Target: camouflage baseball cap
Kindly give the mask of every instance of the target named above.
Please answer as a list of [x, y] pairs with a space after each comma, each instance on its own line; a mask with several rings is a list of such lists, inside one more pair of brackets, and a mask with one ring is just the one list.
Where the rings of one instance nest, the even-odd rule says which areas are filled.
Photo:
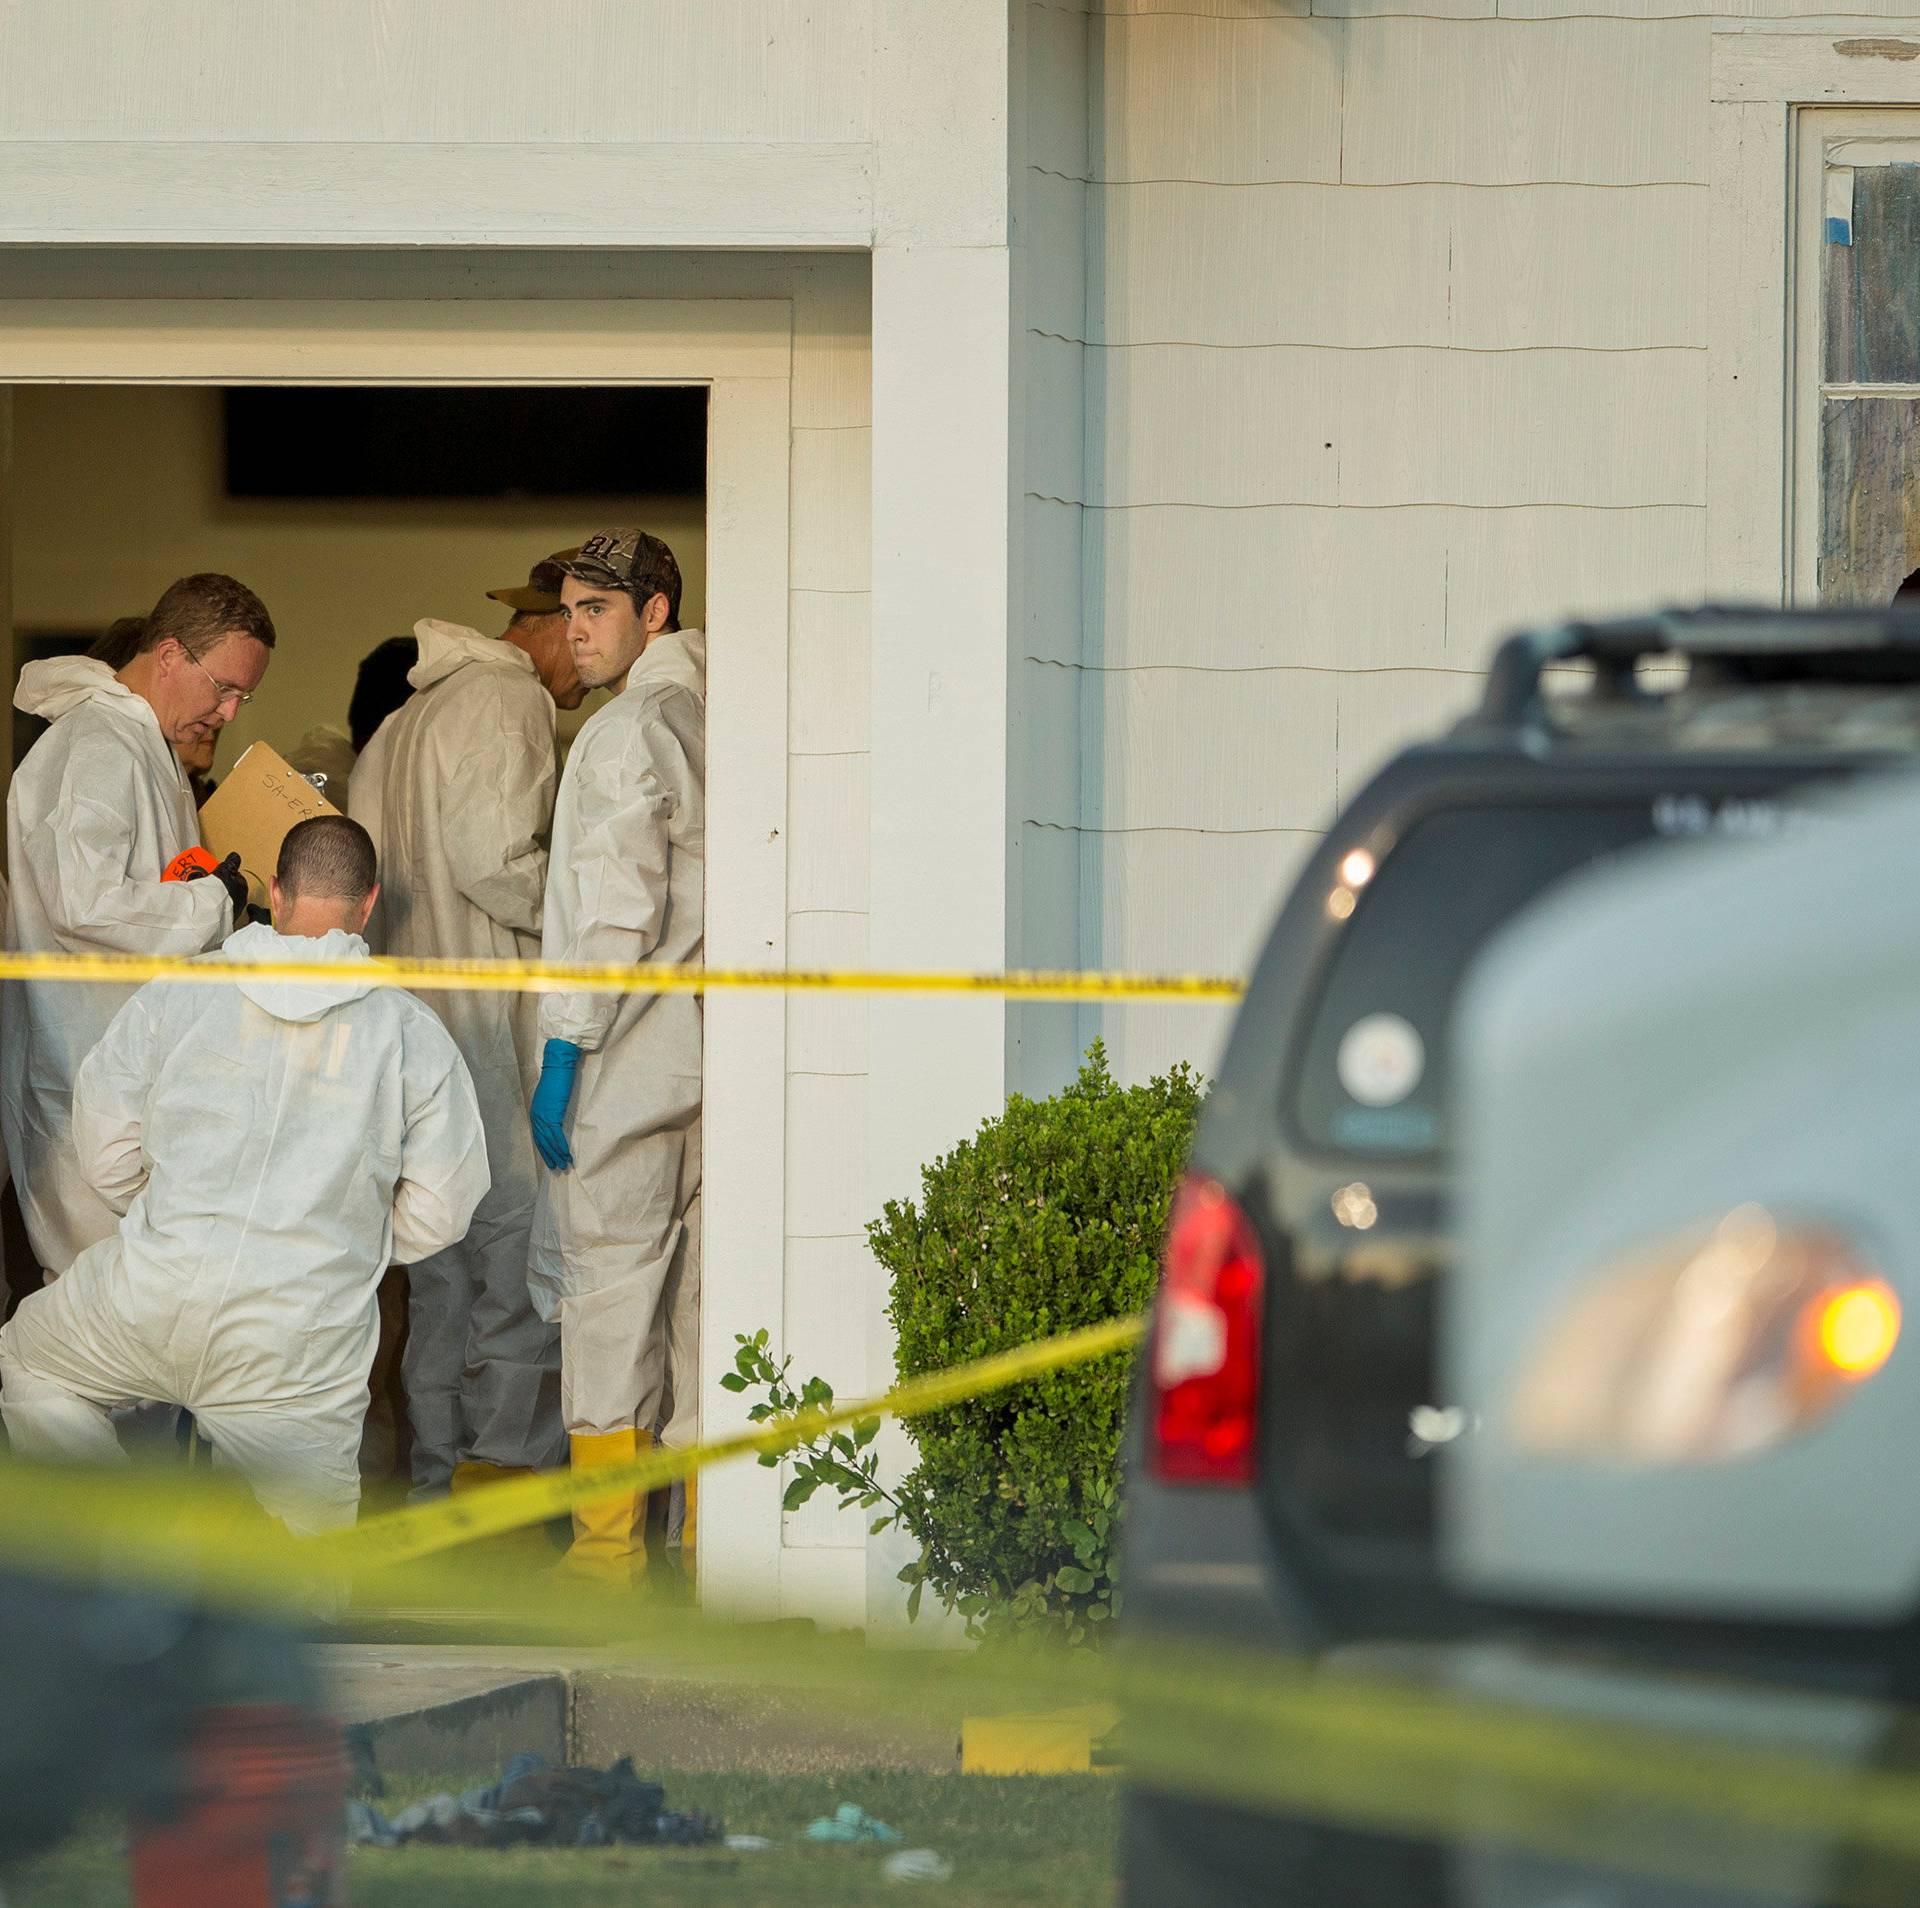
[[574, 557], [558, 565], [560, 572], [593, 586], [626, 590], [641, 606], [656, 593], [666, 596], [668, 609], [667, 628], [677, 630], [683, 581], [672, 551], [662, 540], [636, 528], [601, 532], [587, 539]]
[[562, 606], [559, 593], [564, 564], [581, 553], [577, 546], [553, 553], [532, 567], [526, 585], [489, 590], [486, 596], [518, 612], [552, 614]]
[[665, 572], [678, 579], [677, 565], [666, 543], [638, 528], [607, 531], [588, 538], [570, 558], [555, 565], [559, 571], [589, 583], [630, 589], [638, 578], [657, 579]]

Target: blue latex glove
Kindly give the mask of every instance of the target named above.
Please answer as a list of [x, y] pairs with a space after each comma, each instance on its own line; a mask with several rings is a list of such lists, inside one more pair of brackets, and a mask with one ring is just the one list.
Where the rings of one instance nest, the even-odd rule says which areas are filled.
[[530, 1104], [530, 1124], [535, 1148], [548, 1168], [557, 1172], [567, 1171], [574, 1165], [566, 1135], [565, 1122], [572, 1098], [581, 1049], [572, 1042], [550, 1037], [544, 1046], [541, 1073]]

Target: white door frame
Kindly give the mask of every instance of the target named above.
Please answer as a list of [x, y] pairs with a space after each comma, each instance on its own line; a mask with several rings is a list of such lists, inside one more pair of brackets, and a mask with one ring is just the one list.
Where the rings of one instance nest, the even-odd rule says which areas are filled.
[[[789, 486], [793, 308], [786, 300], [402, 301], [0, 300], [0, 383], [248, 384], [253, 383], [611, 385], [704, 383], [710, 389], [707, 572], [709, 659], [706, 943], [714, 967], [774, 967], [786, 964]], [[786, 1008], [782, 994], [717, 994], [706, 1002], [702, 1424], [707, 1436], [745, 1424], [745, 1403], [718, 1387], [737, 1333], [783, 1317]], [[756, 1465], [730, 1465], [702, 1484], [700, 1565], [707, 1599], [734, 1607], [777, 1607], [780, 1554], [779, 1473]]]

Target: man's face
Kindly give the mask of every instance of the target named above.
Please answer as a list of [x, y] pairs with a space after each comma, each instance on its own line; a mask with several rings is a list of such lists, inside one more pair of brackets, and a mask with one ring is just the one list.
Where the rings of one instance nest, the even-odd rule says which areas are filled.
[[562, 583], [562, 614], [567, 620], [568, 640], [579, 681], [588, 689], [621, 683], [643, 651], [651, 635], [664, 623], [665, 598], [656, 594], [645, 606], [644, 617], [627, 591], [589, 583], [568, 575]]
[[154, 692], [149, 698], [164, 736], [178, 750], [210, 742], [236, 714], [264, 677], [271, 653], [253, 637], [237, 631], [226, 633], [198, 659], [181, 644], [170, 639], [160, 646], [152, 679]]
[[516, 636], [524, 639], [539, 678], [559, 709], [571, 711], [581, 706], [587, 691], [579, 676], [568, 637], [568, 619], [563, 609], [544, 614], [522, 612], [514, 617], [511, 627]]

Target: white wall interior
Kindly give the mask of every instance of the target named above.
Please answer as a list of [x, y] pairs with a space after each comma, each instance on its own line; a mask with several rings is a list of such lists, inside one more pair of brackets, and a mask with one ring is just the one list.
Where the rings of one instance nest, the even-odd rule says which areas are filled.
[[[1349, 0], [1315, 8], [1306, 0], [1098, 0], [1072, 9], [1090, 64], [1086, 326], [1080, 954], [1089, 965], [1236, 972], [1250, 959], [1285, 883], [1333, 812], [1390, 750], [1469, 705], [1493, 639], [1518, 624], [1700, 597], [1704, 564], [1708, 19], [1683, 0]], [[1212, 1054], [1225, 1014], [1131, 1006], [1094, 1016], [1126, 1077]]]
[[[682, 620], [697, 626], [705, 614], [705, 518], [702, 498], [646, 495], [643, 453], [637, 445], [635, 494], [616, 499], [258, 498], [226, 495], [223, 464], [222, 393], [212, 386], [26, 385], [14, 390], [13, 529], [14, 628], [93, 637], [118, 615], [144, 612], [176, 575], [222, 569], [257, 589], [275, 620], [280, 644], [261, 690], [220, 739], [217, 775], [256, 739], [287, 753], [316, 722], [344, 729], [358, 661], [371, 647], [429, 615], [496, 634], [509, 616], [485, 591], [519, 582], [538, 558], [611, 524], [640, 523], [670, 543], [686, 581]], [[568, 734], [605, 698], [598, 695], [562, 725]]]

